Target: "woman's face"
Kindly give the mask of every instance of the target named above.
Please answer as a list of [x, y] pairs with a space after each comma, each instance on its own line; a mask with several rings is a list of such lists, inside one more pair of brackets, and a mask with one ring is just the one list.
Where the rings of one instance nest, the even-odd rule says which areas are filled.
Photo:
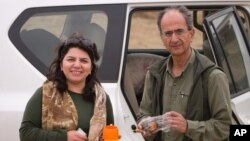
[[68, 85], [75, 84], [80, 85], [78, 84], [83, 84], [84, 86], [86, 78], [91, 74], [92, 66], [91, 60], [87, 52], [75, 47], [72, 48], [71, 47], [64, 57], [61, 64], [61, 70], [63, 71], [67, 81]]

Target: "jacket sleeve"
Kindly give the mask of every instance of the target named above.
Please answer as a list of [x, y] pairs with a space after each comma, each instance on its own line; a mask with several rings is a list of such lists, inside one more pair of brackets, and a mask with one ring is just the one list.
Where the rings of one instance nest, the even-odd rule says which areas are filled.
[[137, 115], [137, 122], [139, 122], [144, 118], [150, 116], [152, 116], [152, 109], [153, 111], [152, 106], [153, 103], [152, 90], [153, 92], [152, 87], [152, 77], [151, 79], [150, 74], [148, 71], [145, 78], [145, 81], [143, 95], [140, 105], [139, 112]]
[[21, 124], [21, 126], [19, 130], [20, 140], [23, 141], [67, 141], [67, 131], [63, 129], [55, 130], [45, 130], [41, 128], [41, 124], [42, 104], [42, 88], [39, 88], [32, 97], [31, 97], [26, 106]]
[[210, 119], [206, 121], [194, 121], [188, 120], [188, 129], [186, 133], [187, 136], [193, 140], [214, 141], [219, 141], [226, 140], [229, 138], [229, 134], [231, 121], [231, 115], [230, 92], [229, 87], [228, 80], [225, 74], [221, 71], [216, 69], [217, 70], [212, 71], [208, 79], [208, 101], [211, 114], [211, 119]]

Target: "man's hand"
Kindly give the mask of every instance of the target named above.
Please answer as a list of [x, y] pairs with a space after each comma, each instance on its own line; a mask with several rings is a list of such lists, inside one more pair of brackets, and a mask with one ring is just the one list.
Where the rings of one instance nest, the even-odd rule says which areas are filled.
[[176, 130], [181, 133], [185, 133], [187, 129], [187, 125], [188, 127], [186, 119], [179, 113], [174, 111], [169, 111], [171, 112], [168, 112], [163, 115], [164, 117], [165, 118], [166, 118], [171, 129], [172, 128]]
[[154, 132], [144, 128], [146, 128], [146, 125], [147, 127], [150, 121], [151, 117], [147, 117], [147, 118], [142, 119], [137, 126], [138, 130], [135, 131], [138, 132], [139, 132], [145, 137], [151, 136], [153, 133]]

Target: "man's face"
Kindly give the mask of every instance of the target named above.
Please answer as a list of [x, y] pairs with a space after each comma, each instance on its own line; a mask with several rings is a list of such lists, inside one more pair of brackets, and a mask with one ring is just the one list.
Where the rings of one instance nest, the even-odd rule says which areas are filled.
[[175, 10], [170, 10], [164, 15], [161, 21], [161, 28], [162, 30], [161, 37], [164, 45], [167, 49], [172, 55], [173, 56], [181, 56], [188, 52], [188, 50], [190, 47], [194, 33], [194, 29], [188, 30], [186, 22], [182, 14]]

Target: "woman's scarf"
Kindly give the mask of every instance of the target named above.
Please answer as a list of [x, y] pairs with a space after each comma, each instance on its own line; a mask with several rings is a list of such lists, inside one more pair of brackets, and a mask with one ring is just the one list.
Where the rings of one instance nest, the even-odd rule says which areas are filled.
[[[55, 85], [54, 83], [50, 81], [46, 81], [43, 85], [43, 89], [42, 110], [42, 128], [45, 129], [59, 129], [76, 130], [78, 122], [78, 117], [76, 108], [72, 99], [67, 91], [63, 93], [63, 95], [62, 96], [58, 90], [57, 90]], [[96, 96], [93, 115], [90, 121], [90, 127], [88, 136], [88, 140], [91, 141], [98, 141], [100, 136], [101, 136], [103, 127], [106, 125], [106, 97], [104, 89], [98, 84], [96, 84], [95, 87], [95, 92]]]

